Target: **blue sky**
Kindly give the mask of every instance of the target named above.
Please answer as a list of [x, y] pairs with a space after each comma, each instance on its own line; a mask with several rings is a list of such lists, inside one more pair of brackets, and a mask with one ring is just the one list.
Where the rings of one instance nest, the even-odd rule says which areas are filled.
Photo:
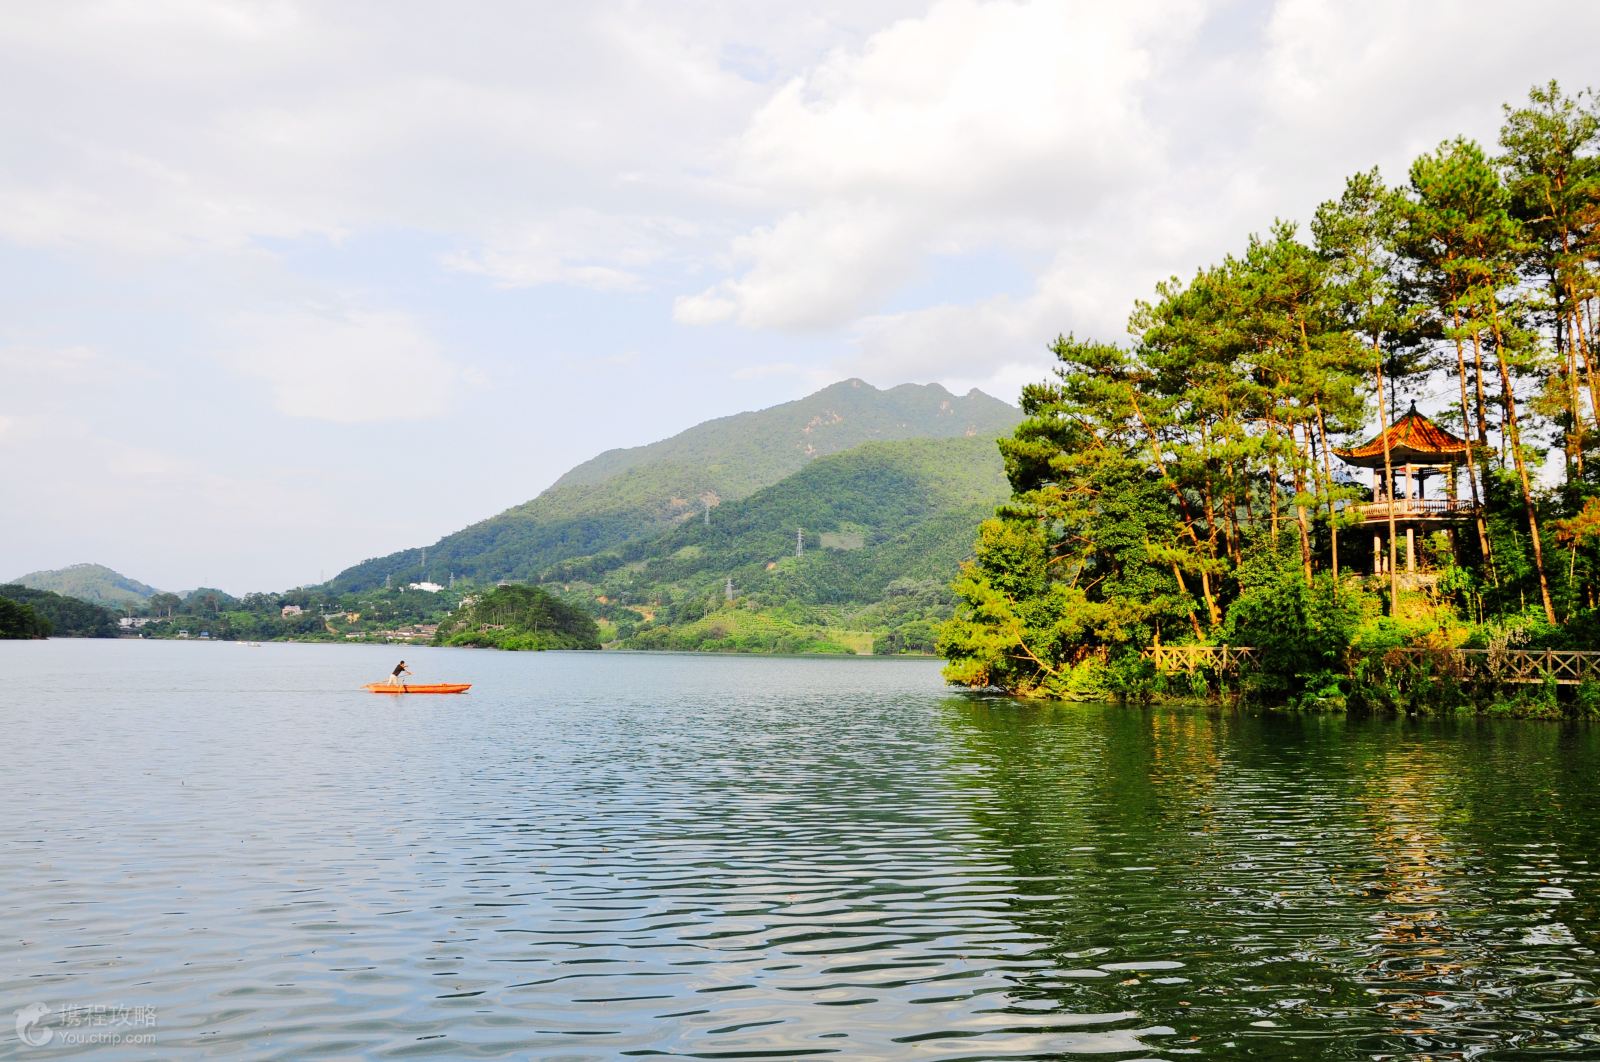
[[365, 557], [424, 543], [535, 495], [569, 467], [607, 448], [648, 443], [708, 418], [792, 399], [842, 377], [980, 388], [1005, 399], [1049, 369], [1045, 349], [1057, 331], [1120, 338], [1132, 299], [1237, 247], [1276, 216], [1303, 219], [1353, 171], [1377, 164], [1394, 180], [1412, 156], [1459, 132], [1493, 141], [1500, 107], [1545, 78], [1586, 86], [1600, 7], [1429, 2], [906, 3], [438, 4], [66, 0], [0, 10], [0, 203], [0, 578], [89, 559], [164, 588], [278, 589], [315, 581]]

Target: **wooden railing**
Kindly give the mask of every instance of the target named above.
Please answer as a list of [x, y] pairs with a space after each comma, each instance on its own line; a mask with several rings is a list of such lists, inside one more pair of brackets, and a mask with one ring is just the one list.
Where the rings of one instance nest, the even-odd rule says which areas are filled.
[[1395, 519], [1431, 518], [1436, 519], [1469, 516], [1476, 510], [1470, 501], [1441, 499], [1397, 499], [1393, 501], [1380, 501], [1356, 504], [1353, 508], [1363, 522], [1387, 521], [1392, 509]]
[[[1396, 654], [1440, 659], [1460, 668], [1462, 677], [1468, 680], [1520, 684], [1541, 684], [1549, 680], [1561, 685], [1575, 685], [1587, 680], [1600, 682], [1600, 651], [1494, 649], [1394, 649], [1376, 655]], [[1157, 645], [1146, 649], [1144, 654], [1159, 671], [1189, 673], [1207, 671], [1221, 675], [1237, 674], [1242, 662], [1259, 662], [1259, 651], [1252, 647], [1185, 645], [1167, 646]]]
[[1508, 683], [1540, 683], [1551, 681], [1563, 685], [1575, 685], [1587, 680], [1600, 681], [1600, 652], [1571, 650], [1463, 649], [1442, 650], [1402, 649], [1391, 652], [1421, 656], [1435, 656], [1442, 654], [1459, 665], [1467, 678]]
[[1208, 646], [1202, 645], [1155, 645], [1145, 650], [1145, 656], [1151, 660], [1158, 671], [1191, 673], [1202, 670], [1232, 675], [1238, 671], [1240, 663], [1246, 661], [1257, 662], [1259, 658], [1258, 650], [1252, 647]]

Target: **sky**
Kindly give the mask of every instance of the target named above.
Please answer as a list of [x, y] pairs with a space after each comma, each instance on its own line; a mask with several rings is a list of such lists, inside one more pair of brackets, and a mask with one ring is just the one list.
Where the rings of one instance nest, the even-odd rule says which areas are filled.
[[320, 581], [363, 559], [422, 544], [533, 497], [572, 466], [608, 448], [646, 444], [708, 419], [795, 399], [841, 378], [979, 389], [1009, 401], [1048, 370], [1057, 333], [1121, 340], [1133, 300], [1234, 250], [1280, 217], [1302, 223], [1356, 171], [1376, 166], [1397, 182], [1413, 157], [1458, 134], [1493, 144], [1505, 104], [1553, 77], [1571, 91], [1599, 84], [1600, 4], [1463, 0], [833, 1], [523, 2], [59, 0], [0, 9], [0, 341], [0, 579], [88, 560], [164, 589], [276, 590]]

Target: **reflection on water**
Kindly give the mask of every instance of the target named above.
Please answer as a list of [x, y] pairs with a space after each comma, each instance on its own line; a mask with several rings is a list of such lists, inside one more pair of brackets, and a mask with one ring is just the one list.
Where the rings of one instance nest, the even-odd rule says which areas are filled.
[[[1436, 725], [1032, 704], [946, 695], [930, 663], [406, 650], [419, 673], [477, 683], [466, 699], [375, 699], [351, 690], [393, 665], [386, 652], [361, 647], [58, 643], [0, 647], [10, 686], [0, 716], [11, 744], [0, 849], [0, 1007], [50, 1006], [48, 1058], [95, 1049], [71, 1040], [66, 1007], [153, 1007], [157, 1056], [192, 1049], [285, 1058], [386, 1055], [893, 1059], [1100, 1058], [1539, 1058], [1561, 1049], [1597, 1057], [1596, 733], [1529, 723]], [[3, 1051], [28, 1051], [0, 1019]]]
[[[1559, 1050], [1600, 1057], [1597, 939], [1596, 800], [1591, 780], [1600, 752], [1592, 730], [1518, 724], [1430, 725], [1323, 718], [1262, 718], [1234, 714], [951, 702], [943, 717], [963, 750], [955, 758], [958, 776], [975, 790], [975, 820], [1033, 887], [1058, 899], [1018, 915], [1021, 926], [1055, 943], [1051, 954], [1061, 968], [1092, 954], [1095, 968], [1034, 978], [1031, 987], [1078, 1008], [1128, 1007], [1176, 1031], [1157, 1053], [1186, 1049], [1210, 1057], [1313, 1058], [1537, 1058]], [[1119, 965], [1131, 972], [1120, 979], [1103, 975]]]

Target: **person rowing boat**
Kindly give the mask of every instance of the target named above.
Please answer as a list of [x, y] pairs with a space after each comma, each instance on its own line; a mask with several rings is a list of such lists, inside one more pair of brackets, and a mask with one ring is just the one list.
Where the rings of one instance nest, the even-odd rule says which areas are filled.
[[387, 684], [394, 686], [399, 686], [403, 685], [401, 674], [413, 674], [407, 666], [404, 660], [401, 660], [392, 671]]

